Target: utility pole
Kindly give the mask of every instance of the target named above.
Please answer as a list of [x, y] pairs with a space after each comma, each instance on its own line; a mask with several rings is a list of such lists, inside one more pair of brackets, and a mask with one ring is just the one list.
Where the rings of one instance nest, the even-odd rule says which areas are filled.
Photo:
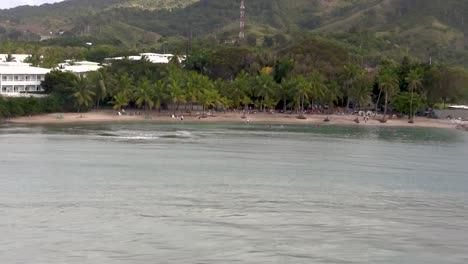
[[240, 11], [240, 27], [239, 38], [239, 42], [241, 42], [245, 37], [245, 5], [244, 0], [241, 0]]

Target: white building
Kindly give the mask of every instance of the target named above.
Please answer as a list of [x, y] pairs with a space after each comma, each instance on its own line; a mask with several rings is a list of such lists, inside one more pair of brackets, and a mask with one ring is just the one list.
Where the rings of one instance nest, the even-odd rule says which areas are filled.
[[28, 64], [24, 63], [12, 62], [0, 62], [0, 95], [7, 96], [19, 96], [25, 94], [29, 92], [37, 92], [43, 91], [41, 86], [41, 82], [45, 79], [45, 75], [50, 72], [50, 69], [43, 68], [33, 67]]
[[97, 71], [101, 68], [103, 67], [98, 64], [100, 63], [85, 61], [72, 61], [68, 60], [64, 62], [66, 63], [59, 64], [58, 69], [64, 72], [70, 72], [81, 77], [85, 77], [87, 73]]
[[[19, 62], [21, 63], [29, 57], [31, 57], [31, 55], [29, 54], [11, 54], [12, 59], [13, 57], [13, 62]], [[8, 58], [9, 54], [0, 54], [0, 62], [6, 62], [7, 58]]]
[[[123, 60], [125, 59], [137, 61], [138, 60], [143, 60], [143, 59], [147, 60], [152, 63], [162, 64], [166, 64], [170, 62], [170, 60], [175, 56], [172, 54], [168, 54], [148, 53], [140, 53], [140, 55], [136, 56], [119, 57], [107, 58], [104, 60], [108, 63], [110, 63], [115, 60]], [[185, 60], [186, 56], [179, 56], [179, 61], [181, 62]]]
[[[154, 63], [161, 63], [166, 64], [175, 56], [172, 54], [166, 54], [148, 53], [141, 53], [140, 55], [142, 59], [146, 59], [151, 62]], [[180, 63], [182, 59], [183, 58], [179, 58]]]

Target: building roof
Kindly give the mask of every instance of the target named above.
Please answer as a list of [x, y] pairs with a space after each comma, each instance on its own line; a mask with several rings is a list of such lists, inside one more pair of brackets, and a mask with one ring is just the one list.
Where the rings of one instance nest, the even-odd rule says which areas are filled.
[[[27, 58], [31, 56], [30, 54], [11, 54], [15, 62], [22, 62]], [[0, 54], [0, 62], [5, 62], [9, 54]]]
[[97, 66], [100, 64], [96, 62], [86, 61], [77, 61], [72, 64], [77, 65], [92, 65]]
[[[131, 60], [139, 60], [146, 59], [150, 62], [155, 63], [160, 63], [165, 64], [169, 63], [169, 62], [174, 55], [172, 54], [168, 54], [148, 53], [140, 53], [140, 55], [136, 56], [118, 57], [108, 58], [104, 59], [107, 61], [118, 60], [122, 60], [126, 59]], [[179, 61], [181, 61], [185, 60], [186, 56], [179, 56]]]
[[468, 106], [464, 105], [455, 105], [453, 106], [449, 106], [450, 109], [455, 109], [468, 110]]
[[91, 72], [99, 70], [99, 69], [103, 67], [98, 64], [100, 63], [88, 61], [83, 61], [65, 60], [65, 63], [63, 63], [59, 64], [57, 69], [61, 71], [66, 72], [79, 73], [77, 74]]
[[30, 65], [26, 63], [10, 62], [1, 62], [0, 65], [0, 74], [25, 74], [40, 75], [44, 75], [50, 72], [51, 70], [49, 69], [30, 66]]
[[64, 72], [80, 73], [84, 73], [96, 71], [103, 67], [100, 66], [98, 65], [65, 65], [58, 69]]

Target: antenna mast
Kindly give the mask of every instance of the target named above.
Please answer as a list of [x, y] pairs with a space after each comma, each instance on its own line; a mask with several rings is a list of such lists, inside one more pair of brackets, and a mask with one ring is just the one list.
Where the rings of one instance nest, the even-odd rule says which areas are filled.
[[240, 28], [239, 39], [240, 41], [244, 39], [245, 37], [245, 5], [244, 0], [241, 0], [240, 13]]

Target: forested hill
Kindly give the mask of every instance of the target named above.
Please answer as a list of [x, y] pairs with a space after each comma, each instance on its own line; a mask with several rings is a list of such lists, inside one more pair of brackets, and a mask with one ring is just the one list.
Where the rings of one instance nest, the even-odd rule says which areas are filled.
[[[264, 36], [283, 36], [283, 40], [290, 41], [305, 35], [318, 35], [337, 40], [350, 48], [354, 52], [362, 55], [400, 57], [408, 55], [424, 59], [431, 58], [451, 64], [468, 64], [468, 1], [464, 0], [281, 0], [246, 0], [247, 12], [247, 35], [256, 36], [260, 46]], [[130, 47], [152, 45], [161, 37], [185, 36], [190, 32], [197, 37], [214, 36], [217, 40], [229, 39], [236, 36], [238, 30], [239, 0], [69, 0], [59, 3], [34, 7], [23, 7], [0, 11], [0, 29], [1, 39], [33, 40], [52, 31], [66, 31], [62, 38], [94, 36], [101, 42]]]

